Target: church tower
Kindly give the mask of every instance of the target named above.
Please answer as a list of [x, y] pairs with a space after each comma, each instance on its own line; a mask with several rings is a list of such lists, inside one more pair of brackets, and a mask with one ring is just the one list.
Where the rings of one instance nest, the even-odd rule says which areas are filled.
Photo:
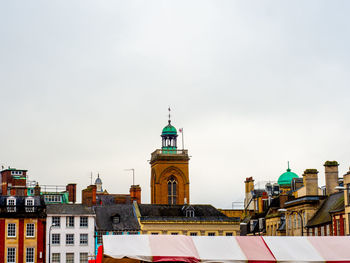
[[169, 116], [168, 125], [163, 128], [161, 136], [162, 140], [162, 148], [154, 151], [151, 155], [151, 204], [167, 204], [172, 205], [189, 203], [189, 171], [188, 167], [189, 161], [188, 150], [181, 150], [177, 149], [177, 131], [175, 127], [171, 125], [170, 114], [170, 107], [169, 110]]

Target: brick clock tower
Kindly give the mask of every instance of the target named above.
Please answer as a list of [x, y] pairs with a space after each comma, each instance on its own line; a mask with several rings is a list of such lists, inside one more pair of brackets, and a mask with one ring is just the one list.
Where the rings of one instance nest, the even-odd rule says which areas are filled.
[[189, 161], [188, 150], [181, 150], [177, 149], [177, 131], [175, 127], [171, 125], [170, 114], [169, 115], [168, 125], [163, 128], [161, 136], [162, 138], [162, 148], [154, 151], [151, 155], [151, 204], [167, 204], [172, 205], [189, 203], [189, 171], [188, 167]]

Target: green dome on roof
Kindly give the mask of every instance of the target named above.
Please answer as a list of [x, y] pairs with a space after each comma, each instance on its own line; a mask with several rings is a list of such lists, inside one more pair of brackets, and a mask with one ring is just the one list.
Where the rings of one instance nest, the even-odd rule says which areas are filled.
[[169, 124], [163, 128], [162, 133], [162, 135], [177, 135], [177, 131], [175, 127], [171, 125], [170, 121], [169, 120]]
[[292, 173], [290, 167], [289, 169], [289, 164], [288, 162], [288, 167], [287, 171], [280, 176], [278, 180], [278, 184], [283, 186], [283, 185], [287, 186], [285, 185], [291, 185], [292, 179], [295, 178], [299, 178], [299, 176], [293, 172]]

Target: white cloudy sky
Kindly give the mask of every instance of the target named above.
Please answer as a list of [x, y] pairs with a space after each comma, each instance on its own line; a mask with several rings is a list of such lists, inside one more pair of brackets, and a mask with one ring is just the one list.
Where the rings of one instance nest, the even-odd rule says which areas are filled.
[[350, 34], [349, 1], [207, 1], [203, 0], [193, 1], [86, 1], [0, 1], [0, 141], [0, 164], [29, 170], [29, 177], [43, 184], [57, 184], [78, 183], [79, 190], [90, 184], [90, 173], [100, 173], [105, 188], [112, 193], [127, 193], [132, 180], [125, 168], [136, 168], [136, 183], [141, 184], [143, 202], [150, 202], [150, 166], [148, 162], [151, 152], [160, 147], [160, 132], [167, 123], [167, 107], [172, 106], [173, 124], [178, 128], [183, 127], [185, 132], [185, 145], [192, 157], [190, 163], [191, 203], [210, 203], [220, 208], [231, 208], [232, 202], [243, 201], [244, 178], [252, 176], [258, 181], [275, 180], [285, 170], [288, 159], [293, 170], [300, 175], [307, 168], [318, 168], [321, 186], [324, 182], [323, 162], [327, 160], [338, 160], [341, 175], [347, 171], [350, 164], [350, 126], [349, 122], [350, 100], [349, 80], [350, 60]]

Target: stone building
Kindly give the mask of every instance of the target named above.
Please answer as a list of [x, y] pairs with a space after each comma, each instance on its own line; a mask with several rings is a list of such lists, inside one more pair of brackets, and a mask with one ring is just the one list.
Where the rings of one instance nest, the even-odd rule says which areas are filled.
[[141, 226], [141, 234], [163, 234], [176, 235], [180, 234], [184, 235], [201, 236], [225, 236], [239, 235], [239, 218], [229, 218], [211, 205], [168, 205], [146, 204], [138, 204], [134, 203], [136, 214]]

